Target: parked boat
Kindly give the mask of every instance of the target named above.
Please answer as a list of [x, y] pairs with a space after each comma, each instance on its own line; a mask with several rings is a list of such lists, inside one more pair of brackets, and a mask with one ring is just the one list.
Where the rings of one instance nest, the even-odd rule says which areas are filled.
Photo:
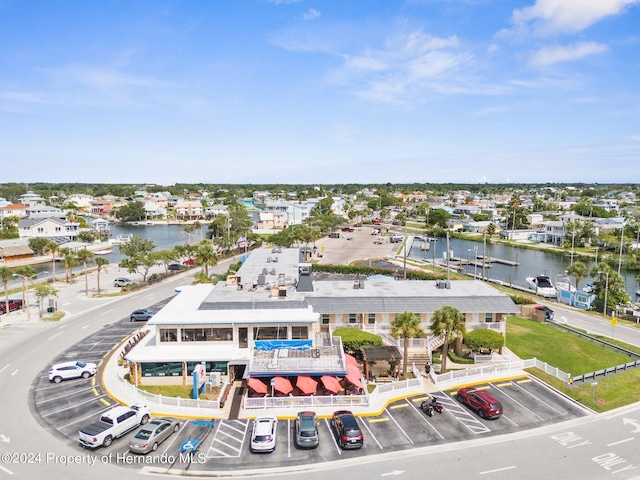
[[556, 297], [557, 295], [557, 291], [548, 276], [542, 275], [538, 275], [534, 277], [527, 277], [526, 281], [529, 287], [538, 295], [549, 298]]
[[107, 250], [103, 250], [95, 251], [94, 254], [97, 255], [107, 255], [113, 253], [113, 249], [105, 249]]
[[576, 287], [571, 284], [569, 277], [565, 274], [560, 274], [556, 278], [555, 286], [557, 290], [569, 291], [571, 293], [576, 293]]

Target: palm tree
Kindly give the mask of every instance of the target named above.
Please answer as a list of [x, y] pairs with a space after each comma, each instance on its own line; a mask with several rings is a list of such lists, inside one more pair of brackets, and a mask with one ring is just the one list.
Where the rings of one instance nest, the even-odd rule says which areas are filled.
[[88, 296], [88, 281], [87, 262], [93, 259], [94, 253], [85, 248], [76, 251], [76, 257], [77, 261], [83, 263], [85, 282], [85, 295]]
[[65, 268], [66, 276], [66, 282], [71, 284], [72, 278], [72, 272], [71, 274], [72, 267], [78, 265], [78, 261], [76, 257], [69, 248], [60, 248], [60, 252], [64, 255], [63, 260]]
[[588, 270], [587, 265], [580, 261], [576, 261], [571, 265], [567, 269], [567, 273], [574, 276], [576, 283], [576, 290], [579, 290], [579, 284], [580, 280], [588, 275]]
[[404, 346], [403, 359], [403, 372], [406, 377], [408, 357], [408, 343], [409, 338], [415, 338], [420, 337], [425, 333], [420, 327], [420, 320], [418, 316], [409, 311], [405, 311], [397, 316], [392, 323], [390, 332], [392, 336], [398, 338], [402, 337]]
[[18, 267], [14, 270], [16, 276], [17, 275], [22, 278], [22, 297], [23, 303], [22, 307], [23, 311], [27, 306], [26, 291], [26, 282], [28, 279], [37, 275], [37, 273], [33, 267], [26, 265]]
[[463, 314], [456, 308], [452, 306], [446, 305], [434, 313], [430, 327], [433, 334], [436, 336], [444, 339], [441, 374], [446, 372], [446, 361], [450, 342], [454, 340], [465, 333], [465, 320]]
[[5, 295], [5, 313], [9, 316], [9, 298], [8, 283], [10, 279], [14, 277], [14, 272], [9, 268], [5, 266], [0, 266], [0, 280], [3, 282]]
[[194, 259], [196, 264], [202, 266], [204, 270], [207, 277], [209, 276], [208, 271], [209, 266], [215, 266], [218, 262], [218, 258], [214, 251], [212, 246], [208, 244], [204, 244], [199, 246], [196, 252]]
[[107, 258], [101, 257], [96, 257], [95, 261], [97, 268], [97, 293], [100, 294], [100, 274], [103, 269], [106, 271], [106, 266], [109, 265], [109, 261]]
[[51, 253], [52, 257], [52, 282], [55, 283], [56, 279], [56, 272], [55, 268], [56, 264], [56, 255], [59, 251], [60, 248], [58, 244], [54, 241], [49, 241], [46, 246], [45, 248]]

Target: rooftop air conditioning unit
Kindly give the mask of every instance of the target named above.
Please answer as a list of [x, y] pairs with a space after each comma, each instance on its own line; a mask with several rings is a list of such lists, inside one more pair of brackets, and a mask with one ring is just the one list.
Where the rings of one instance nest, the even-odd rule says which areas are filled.
[[257, 284], [263, 286], [261, 285], [265, 285], [265, 275], [263, 274], [259, 274], [257, 280]]

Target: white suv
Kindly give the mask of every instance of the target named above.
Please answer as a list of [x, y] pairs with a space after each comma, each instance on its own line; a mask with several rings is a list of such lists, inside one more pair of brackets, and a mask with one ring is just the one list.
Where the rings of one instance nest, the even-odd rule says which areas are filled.
[[123, 287], [130, 286], [134, 283], [131, 279], [127, 278], [116, 278], [114, 281], [114, 287]]
[[250, 443], [250, 450], [252, 453], [259, 452], [264, 452], [269, 453], [274, 451], [276, 447], [277, 419], [274, 417], [259, 417], [254, 420]]
[[48, 377], [51, 382], [60, 383], [62, 380], [76, 378], [88, 378], [96, 373], [97, 369], [97, 365], [94, 363], [85, 363], [77, 361], [71, 361], [53, 365], [49, 371]]

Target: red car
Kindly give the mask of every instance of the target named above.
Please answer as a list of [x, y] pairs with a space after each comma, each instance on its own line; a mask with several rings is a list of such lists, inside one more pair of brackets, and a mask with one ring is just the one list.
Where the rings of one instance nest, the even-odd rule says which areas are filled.
[[468, 407], [477, 412], [480, 417], [490, 419], [500, 417], [503, 412], [503, 408], [499, 400], [498, 400], [489, 393], [483, 390], [479, 390], [471, 387], [465, 387], [458, 390], [457, 395], [458, 401], [467, 405]]
[[195, 259], [191, 258], [184, 261], [183, 260], [183, 265], [194, 265], [195, 261]]
[[343, 226], [342, 231], [347, 232], [353, 232], [356, 230], [352, 227], [344, 227]]
[[[23, 305], [23, 303], [21, 299], [9, 299], [9, 312], [17, 311], [18, 310], [22, 309]], [[0, 315], [5, 314], [7, 310], [6, 309], [6, 303], [3, 299], [3, 301], [0, 301]]]

